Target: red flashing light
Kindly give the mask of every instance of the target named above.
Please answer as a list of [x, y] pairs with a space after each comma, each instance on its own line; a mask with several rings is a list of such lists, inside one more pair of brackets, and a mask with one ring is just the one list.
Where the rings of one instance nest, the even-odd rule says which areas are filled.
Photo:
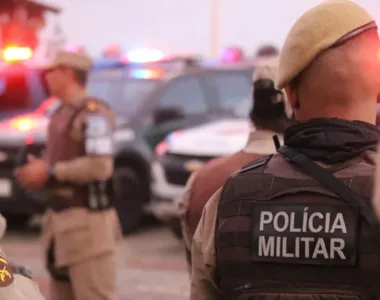
[[32, 58], [33, 54], [33, 53], [32, 49], [28, 47], [8, 46], [2, 50], [2, 57], [4, 61], [9, 62], [15, 62], [28, 60]]
[[32, 137], [30, 136], [25, 139], [25, 143], [26, 145], [30, 145], [34, 143], [35, 141], [36, 140]]
[[221, 58], [222, 62], [231, 63], [242, 61], [244, 58], [244, 54], [242, 50], [242, 49], [235, 47], [228, 47], [224, 49], [223, 48], [222, 56]]
[[109, 57], [116, 57], [120, 55], [121, 54], [121, 50], [119, 45], [117, 44], [111, 44], [106, 47], [104, 51], [104, 56]]
[[27, 47], [31, 49], [35, 49], [38, 45], [38, 39], [37, 34], [35, 29], [30, 26], [26, 24], [21, 24], [13, 22], [8, 23], [2, 26], [1, 37], [3, 45], [16, 45], [22, 47]]
[[164, 140], [165, 141], [163, 141], [156, 146], [155, 152], [157, 156], [161, 156], [167, 152], [169, 148], [169, 146], [168, 142]]
[[28, 131], [36, 127], [37, 125], [35, 120], [31, 118], [27, 117], [20, 117], [12, 120], [11, 121], [10, 126], [18, 130], [23, 131]]
[[171, 136], [173, 137], [182, 135], [184, 132], [185, 131], [179, 130], [172, 132]]

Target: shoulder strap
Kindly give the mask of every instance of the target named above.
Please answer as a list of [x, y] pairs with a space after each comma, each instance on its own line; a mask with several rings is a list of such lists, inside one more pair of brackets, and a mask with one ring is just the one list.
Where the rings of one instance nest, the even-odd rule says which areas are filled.
[[257, 159], [242, 167], [238, 170], [233, 173], [231, 177], [233, 177], [239, 174], [241, 174], [254, 169], [258, 168], [267, 164], [272, 157], [274, 155], [272, 154]]
[[369, 203], [363, 199], [345, 184], [328, 171], [321, 167], [304, 154], [293, 148], [284, 146], [278, 149], [279, 153], [284, 156], [286, 160], [294, 164], [304, 173], [313, 178], [323, 185], [328, 188], [348, 204], [359, 206], [361, 215], [368, 224], [372, 231], [373, 231], [376, 242], [380, 245], [380, 224]]

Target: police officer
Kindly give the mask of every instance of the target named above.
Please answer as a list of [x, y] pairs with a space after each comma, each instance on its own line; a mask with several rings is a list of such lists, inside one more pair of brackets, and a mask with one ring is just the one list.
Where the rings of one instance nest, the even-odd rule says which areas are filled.
[[190, 262], [191, 242], [195, 231], [202, 214], [202, 210], [207, 201], [224, 183], [230, 174], [241, 167], [258, 158], [275, 152], [276, 148], [273, 140], [273, 136], [279, 135], [281, 140], [283, 132], [292, 122], [292, 112], [288, 102], [285, 97], [284, 93], [275, 90], [274, 86], [274, 82], [278, 66], [278, 53], [271, 53], [270, 55], [264, 56], [257, 62], [255, 70], [253, 74], [253, 84], [254, 88], [253, 99], [253, 105], [250, 115], [250, 120], [254, 125], [255, 129], [250, 132], [246, 147], [240, 151], [230, 156], [216, 158], [210, 161], [190, 177], [179, 205], [179, 209], [182, 229], [188, 261]]
[[308, 11], [295, 22], [286, 39], [280, 55], [279, 71], [276, 80], [277, 89], [285, 88], [290, 103], [299, 123], [287, 129], [284, 135], [284, 145], [278, 149], [278, 153], [260, 159], [245, 167], [228, 179], [222, 189], [215, 193], [206, 205], [193, 240], [192, 249], [192, 270], [191, 299], [291, 299], [309, 298], [318, 299], [376, 299], [379, 294], [378, 276], [380, 268], [380, 234], [379, 225], [370, 204], [375, 167], [374, 157], [380, 132], [375, 125], [377, 96], [380, 90], [379, 39], [375, 22], [368, 12], [353, 2], [345, 0], [333, 0], [324, 2]]
[[[37, 284], [33, 280], [31, 276], [31, 272], [24, 267], [14, 265], [10, 262], [8, 260], [4, 252], [0, 250], [0, 300], [41, 300], [45, 299], [40, 292]], [[6, 221], [4, 217], [0, 214], [0, 239], [2, 238], [5, 232], [6, 228]]]
[[112, 204], [112, 190], [110, 184], [110, 179], [113, 173], [113, 143], [112, 138], [115, 125], [114, 115], [105, 103], [86, 94], [85, 87], [88, 74], [92, 67], [92, 60], [86, 54], [61, 51], [57, 54], [54, 62], [47, 70], [46, 78], [50, 91], [63, 102], [51, 119], [48, 131], [46, 155], [44, 159], [29, 157], [29, 163], [17, 169], [14, 173], [23, 187], [30, 189], [46, 188], [49, 196], [48, 207], [42, 226], [42, 237], [47, 265], [52, 278], [51, 291], [52, 300], [67, 299], [81, 300], [116, 299], [116, 247], [120, 232], [117, 215]]

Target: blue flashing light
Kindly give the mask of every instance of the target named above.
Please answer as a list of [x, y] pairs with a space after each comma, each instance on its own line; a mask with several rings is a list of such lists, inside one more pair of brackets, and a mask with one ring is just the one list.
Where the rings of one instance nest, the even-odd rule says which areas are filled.
[[134, 70], [131, 70], [131, 76], [136, 78], [145, 79], [153, 79], [161, 77], [161, 72], [155, 70], [143, 69], [138, 69]]

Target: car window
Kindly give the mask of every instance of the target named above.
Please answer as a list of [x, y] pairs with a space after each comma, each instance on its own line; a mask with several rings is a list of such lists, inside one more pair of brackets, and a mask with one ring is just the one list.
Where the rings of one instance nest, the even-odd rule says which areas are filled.
[[105, 99], [108, 98], [110, 88], [111, 88], [114, 81], [110, 80], [95, 79], [97, 80], [93, 80], [88, 83], [87, 89], [89, 93], [90, 94], [96, 97], [101, 99]]
[[250, 78], [246, 73], [242, 72], [226, 72], [224, 73], [216, 73], [212, 74], [217, 92], [219, 96], [219, 106], [224, 110], [230, 111], [234, 112], [237, 116], [242, 117], [247, 117], [248, 111], [252, 104], [252, 84]]
[[138, 108], [141, 103], [141, 99], [150, 92], [154, 90], [158, 84], [158, 80], [154, 80], [131, 78], [122, 79], [95, 79], [89, 82], [88, 86], [88, 90], [90, 94], [106, 101], [117, 114], [118, 115], [129, 115], [134, 113]]
[[177, 109], [181, 113], [185, 115], [199, 114], [207, 112], [208, 108], [206, 96], [200, 82], [198, 78], [192, 77], [187, 77], [185, 78], [178, 79], [172, 83], [164, 93], [159, 100], [158, 105], [158, 109]]

